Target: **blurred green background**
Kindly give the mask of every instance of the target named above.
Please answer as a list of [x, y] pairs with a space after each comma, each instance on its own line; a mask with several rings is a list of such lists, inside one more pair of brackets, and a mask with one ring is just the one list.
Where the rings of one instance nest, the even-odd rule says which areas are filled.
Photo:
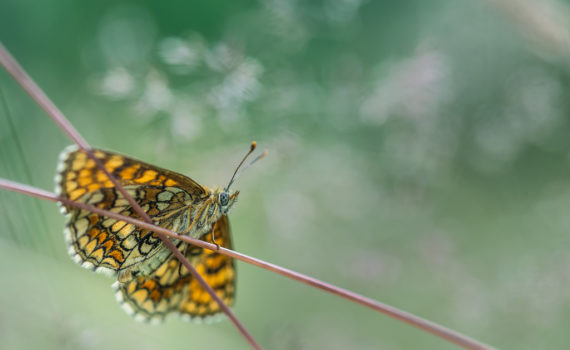
[[[237, 250], [299, 271], [406, 310], [504, 349], [565, 349], [570, 341], [570, 97], [570, 1], [517, 0], [460, 1], [448, 0], [392, 2], [357, 0], [160, 1], [59, 1], [4, 0], [0, 2], [0, 39], [92, 145], [124, 153], [190, 176], [205, 185], [224, 185], [252, 139], [270, 152], [268, 157], [243, 175], [235, 188], [243, 192], [230, 218]], [[63, 220], [55, 204], [0, 191], [0, 337], [3, 349], [149, 349], [248, 348], [229, 321], [206, 326], [171, 319], [159, 327], [136, 323], [118, 307], [110, 287], [112, 279], [83, 270], [68, 258], [62, 232]], [[370, 310], [246, 264], [239, 263], [236, 314], [267, 349], [456, 349], [453, 345]], [[0, 70], [0, 176], [51, 190], [58, 152], [70, 142], [4, 71]]]

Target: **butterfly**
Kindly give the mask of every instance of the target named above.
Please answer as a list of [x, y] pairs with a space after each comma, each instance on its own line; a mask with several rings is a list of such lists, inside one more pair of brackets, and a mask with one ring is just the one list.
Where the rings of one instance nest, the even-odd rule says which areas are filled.
[[[117, 281], [113, 286], [118, 300], [126, 311], [138, 320], [153, 321], [164, 319], [168, 314], [179, 314], [185, 318], [197, 320], [206, 319], [220, 312], [219, 306], [173, 255], [156, 234], [123, 221], [110, 218], [62, 204], [60, 208], [66, 219], [65, 234], [69, 253], [75, 262], [88, 269], [116, 277]], [[230, 229], [227, 214], [237, 200], [240, 191], [229, 191], [230, 186], [237, 177], [237, 171], [255, 147], [255, 141], [250, 150], [237, 168], [229, 184], [224, 188], [211, 188], [204, 186], [185, 176], [117, 153], [93, 149], [93, 154], [116, 179], [158, 226], [231, 249], [232, 245]], [[135, 218], [140, 217], [105, 174], [85, 152], [75, 146], [69, 146], [61, 153], [56, 178], [56, 193], [62, 197]], [[171, 239], [178, 250], [184, 254], [225, 303], [232, 305], [235, 297], [235, 265], [233, 259], [215, 252], [193, 246], [181, 241]], [[249, 163], [247, 167], [265, 155], [265, 153]]]

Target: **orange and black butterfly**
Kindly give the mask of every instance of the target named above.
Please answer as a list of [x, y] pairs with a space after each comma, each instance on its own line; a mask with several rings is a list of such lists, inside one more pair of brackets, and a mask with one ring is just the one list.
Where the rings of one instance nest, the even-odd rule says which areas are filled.
[[[118, 300], [126, 311], [137, 319], [151, 321], [164, 319], [168, 314], [174, 313], [190, 319], [203, 320], [220, 312], [219, 306], [173, 255], [156, 234], [123, 221], [112, 219], [62, 204], [61, 211], [66, 217], [66, 239], [69, 246], [68, 250], [74, 261], [88, 269], [118, 277], [114, 286]], [[228, 191], [236, 176], [237, 170], [226, 188], [208, 188], [183, 175], [111, 152], [94, 150], [94, 154], [157, 225], [179, 233], [214, 243], [232, 249], [231, 236], [227, 214], [237, 200], [239, 191]], [[87, 154], [75, 146], [70, 146], [61, 153], [56, 180], [56, 193], [62, 197], [135, 218], [139, 217], [128, 202], [103, 172]], [[225, 303], [232, 305], [235, 295], [235, 266], [232, 258], [176, 240], [172, 240]], [[256, 146], [254, 142], [248, 156]]]

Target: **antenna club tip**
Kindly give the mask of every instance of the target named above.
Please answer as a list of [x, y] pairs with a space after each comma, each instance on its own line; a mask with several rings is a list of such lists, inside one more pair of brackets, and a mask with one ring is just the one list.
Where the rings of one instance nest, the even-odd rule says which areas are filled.
[[264, 150], [261, 156], [261, 157], [265, 157], [268, 153], [268, 151], [266, 150]]
[[251, 145], [251, 149], [250, 151], [256, 150], [255, 149], [257, 145], [257, 142], [256, 141], [252, 141]]

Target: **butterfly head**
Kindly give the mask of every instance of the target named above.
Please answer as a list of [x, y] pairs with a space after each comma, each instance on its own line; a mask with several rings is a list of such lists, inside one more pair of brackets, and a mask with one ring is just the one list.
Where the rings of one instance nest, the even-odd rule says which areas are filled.
[[221, 190], [217, 193], [217, 204], [219, 205], [220, 209], [220, 210], [223, 214], [227, 214], [228, 212], [237, 200], [238, 194], [239, 196], [239, 191], [229, 191], [225, 189]]

